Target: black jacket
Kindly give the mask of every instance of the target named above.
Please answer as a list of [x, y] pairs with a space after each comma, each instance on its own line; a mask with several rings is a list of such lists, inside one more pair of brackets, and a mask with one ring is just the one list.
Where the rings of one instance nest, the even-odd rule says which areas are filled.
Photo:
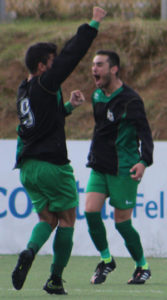
[[146, 116], [143, 102], [139, 95], [132, 89], [128, 86], [124, 84], [121, 88], [111, 95], [111, 98], [105, 96], [102, 90], [98, 89], [93, 93], [93, 104], [95, 123], [95, 127], [93, 137], [89, 154], [87, 166], [92, 168], [97, 171], [104, 173], [108, 173], [112, 175], [122, 174], [127, 175], [131, 167], [136, 163], [140, 162], [147, 166], [151, 165], [153, 161], [153, 142], [150, 128]]
[[33, 77], [31, 81], [24, 80], [18, 88], [17, 106], [18, 116], [20, 120], [20, 124], [18, 128], [18, 134], [20, 138], [18, 139], [17, 160], [16, 167], [23, 158], [33, 158], [42, 160], [57, 164], [66, 164], [68, 161], [64, 128], [65, 122], [65, 116], [68, 114], [64, 105], [60, 85], [71, 73], [82, 58], [86, 53], [97, 34], [97, 30], [89, 25], [87, 24], [83, 24], [79, 28], [75, 36], [69, 41], [66, 44], [59, 55], [54, 60], [52, 67], [40, 77]]

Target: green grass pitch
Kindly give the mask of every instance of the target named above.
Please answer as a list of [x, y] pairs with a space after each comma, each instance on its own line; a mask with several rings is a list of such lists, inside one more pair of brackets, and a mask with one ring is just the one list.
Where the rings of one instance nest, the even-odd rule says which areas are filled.
[[24, 299], [39, 300], [52, 298], [59, 299], [65, 298], [69, 300], [117, 300], [124, 299], [131, 300], [138, 299], [142, 300], [167, 299], [167, 258], [148, 258], [148, 261], [151, 267], [152, 274], [152, 278], [143, 285], [127, 285], [127, 281], [131, 276], [134, 269], [134, 262], [129, 258], [116, 258], [117, 267], [115, 271], [109, 275], [105, 283], [100, 285], [91, 285], [89, 281], [92, 274], [96, 266], [99, 261], [99, 257], [88, 257], [72, 256], [68, 265], [63, 274], [63, 279], [65, 280], [64, 287], [68, 292], [68, 296], [49, 295], [41, 289], [49, 276], [49, 271], [52, 258], [50, 255], [43, 256], [39, 255], [36, 258], [28, 275], [22, 290], [16, 291], [13, 287], [11, 281], [11, 273], [16, 263], [17, 259], [17, 255], [0, 255], [0, 299], [11, 299], [15, 300]]

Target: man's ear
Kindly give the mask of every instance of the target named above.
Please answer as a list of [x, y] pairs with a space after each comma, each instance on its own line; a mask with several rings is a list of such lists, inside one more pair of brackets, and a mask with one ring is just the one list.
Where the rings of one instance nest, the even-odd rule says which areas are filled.
[[118, 71], [118, 66], [115, 66], [111, 67], [111, 72], [114, 76]]
[[46, 71], [46, 65], [41, 62], [39, 62], [38, 65], [37, 71], [41, 74], [42, 73]]

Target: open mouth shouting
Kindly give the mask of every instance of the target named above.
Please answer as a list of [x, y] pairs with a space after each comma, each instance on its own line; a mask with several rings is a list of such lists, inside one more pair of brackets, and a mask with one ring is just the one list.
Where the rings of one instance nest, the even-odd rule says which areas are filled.
[[96, 86], [100, 87], [101, 78], [100, 75], [96, 74], [93, 74], [93, 78], [94, 76]]

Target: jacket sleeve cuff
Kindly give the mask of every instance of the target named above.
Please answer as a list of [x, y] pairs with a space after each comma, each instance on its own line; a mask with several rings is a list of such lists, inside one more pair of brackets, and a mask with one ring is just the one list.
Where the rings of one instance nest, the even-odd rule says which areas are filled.
[[74, 107], [72, 105], [68, 100], [64, 105], [65, 109], [67, 114], [69, 114], [73, 111]]
[[146, 167], [149, 165], [143, 160], [141, 160], [140, 163], [144, 165]]
[[89, 25], [97, 30], [98, 30], [98, 29], [100, 25], [100, 23], [94, 20], [91, 20], [89, 24]]

